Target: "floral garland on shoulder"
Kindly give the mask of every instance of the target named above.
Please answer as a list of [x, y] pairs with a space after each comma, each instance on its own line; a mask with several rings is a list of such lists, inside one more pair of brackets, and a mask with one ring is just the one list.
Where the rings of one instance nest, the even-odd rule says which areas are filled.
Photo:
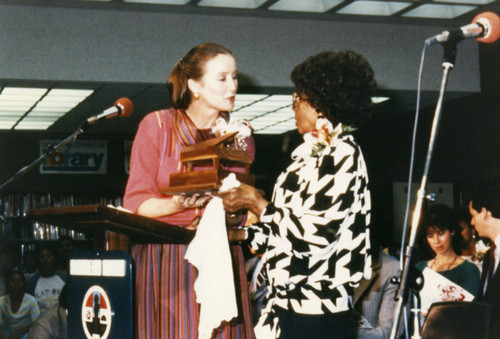
[[[324, 154], [325, 150], [329, 152], [330, 148], [338, 138], [338, 137], [344, 133], [350, 133], [357, 129], [348, 125], [344, 125], [339, 122], [334, 129], [331, 122], [325, 118], [318, 118], [316, 124], [316, 129], [310, 132], [304, 134], [304, 146], [300, 153], [308, 152], [310, 157], [319, 157]], [[307, 154], [296, 154], [299, 156]]]
[[246, 150], [248, 145], [247, 144], [246, 139], [252, 135], [253, 130], [251, 125], [249, 121], [245, 119], [240, 119], [236, 120], [230, 119], [229, 122], [224, 117], [220, 117], [216, 119], [215, 124], [212, 128], [212, 133], [217, 137], [219, 137], [232, 132], [238, 132], [235, 136], [233, 145], [235, 149], [240, 150]]

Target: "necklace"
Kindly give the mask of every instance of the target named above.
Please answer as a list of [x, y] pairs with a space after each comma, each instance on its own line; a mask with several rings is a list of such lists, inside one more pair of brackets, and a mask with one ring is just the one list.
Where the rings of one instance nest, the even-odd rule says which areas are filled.
[[[455, 262], [457, 258], [457, 255], [455, 255], [454, 259], [452, 261], [448, 266], [446, 270], [450, 270], [450, 269]], [[436, 258], [438, 257], [435, 257], [431, 264], [430, 268], [432, 269], [436, 261]]]

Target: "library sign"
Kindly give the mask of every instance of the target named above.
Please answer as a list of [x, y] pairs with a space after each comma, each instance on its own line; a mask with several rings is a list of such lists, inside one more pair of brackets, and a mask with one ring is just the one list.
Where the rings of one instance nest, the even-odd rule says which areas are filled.
[[[40, 166], [40, 173], [45, 174], [106, 174], [107, 170], [107, 141], [97, 140], [77, 140], [72, 143], [50, 154]], [[45, 154], [52, 145], [57, 145], [59, 141], [55, 140], [40, 140], [40, 155]]]

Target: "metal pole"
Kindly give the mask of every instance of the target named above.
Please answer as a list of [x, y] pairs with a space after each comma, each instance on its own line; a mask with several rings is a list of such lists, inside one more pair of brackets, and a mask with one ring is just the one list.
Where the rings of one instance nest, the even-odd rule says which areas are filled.
[[[405, 257], [403, 269], [401, 275], [400, 284], [396, 298], [396, 306], [393, 317], [393, 324], [390, 337], [392, 339], [396, 339], [402, 310], [408, 299], [409, 289], [408, 284], [408, 280], [410, 276], [410, 272], [413, 268], [413, 262], [412, 258], [414, 253], [414, 247], [421, 216], [421, 212], [423, 203], [426, 193], [425, 193], [428, 175], [435, 143], [437, 136], [441, 116], [443, 100], [448, 81], [449, 72], [453, 68], [453, 64], [449, 61], [445, 60], [442, 65], [443, 67], [443, 75], [441, 83], [440, 92], [435, 111], [425, 165], [420, 187], [417, 194], [417, 199], [412, 219], [409, 243], [405, 251]], [[445, 55], [450, 55], [455, 56], [454, 52], [445, 51]]]

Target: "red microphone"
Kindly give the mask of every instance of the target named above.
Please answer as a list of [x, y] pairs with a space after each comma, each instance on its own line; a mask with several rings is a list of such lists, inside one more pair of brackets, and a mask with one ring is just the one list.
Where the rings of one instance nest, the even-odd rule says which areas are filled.
[[474, 18], [472, 23], [461, 27], [457, 29], [451, 29], [429, 38], [425, 41], [426, 45], [452, 43], [457, 43], [465, 39], [472, 38], [477, 38], [478, 41], [486, 43], [490, 43], [496, 41], [500, 36], [500, 19], [498, 15], [492, 12], [485, 12], [478, 15]]
[[116, 100], [113, 106], [105, 110], [101, 113], [95, 116], [88, 118], [87, 121], [88, 124], [92, 124], [104, 118], [108, 119], [116, 116], [125, 117], [130, 116], [134, 110], [134, 106], [131, 100], [125, 97]]
[[496, 14], [492, 12], [485, 12], [480, 14], [479, 14], [474, 18], [472, 22], [479, 25], [483, 27], [483, 31], [477, 39], [479, 42], [490, 43], [495, 42], [500, 36], [500, 17]]

